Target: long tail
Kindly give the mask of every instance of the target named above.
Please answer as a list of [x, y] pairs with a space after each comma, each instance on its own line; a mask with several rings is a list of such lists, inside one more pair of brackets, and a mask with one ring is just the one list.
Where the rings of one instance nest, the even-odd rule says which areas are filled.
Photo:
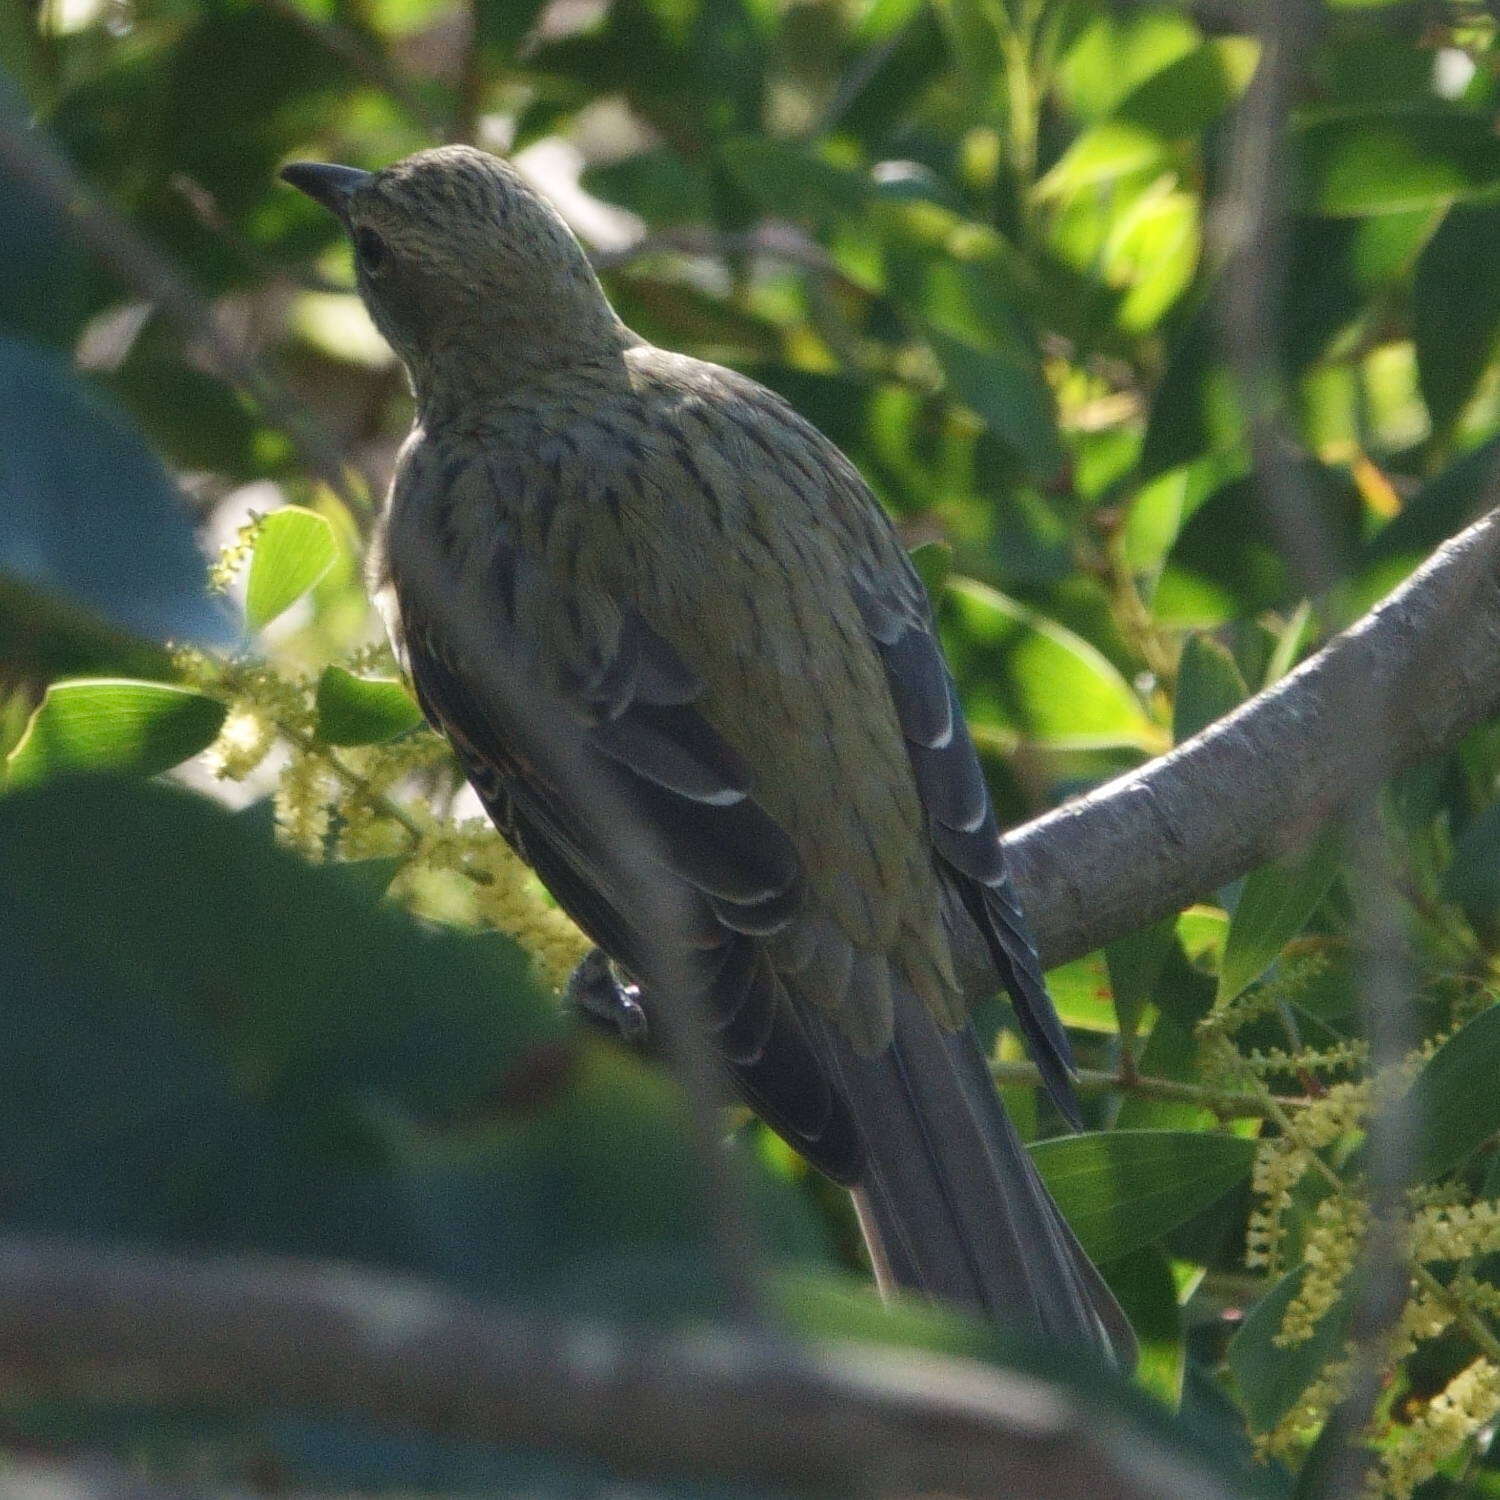
[[1096, 1352], [1124, 1369], [1133, 1365], [1137, 1348], [1129, 1323], [1052, 1200], [1004, 1109], [973, 1030], [944, 1031], [915, 996], [897, 992], [893, 1043], [876, 1057], [860, 1058], [834, 1027], [815, 1023], [820, 1051], [853, 1112], [864, 1142], [867, 1167], [853, 1195], [881, 1283], [912, 1289], [978, 1309], [1001, 1326]]

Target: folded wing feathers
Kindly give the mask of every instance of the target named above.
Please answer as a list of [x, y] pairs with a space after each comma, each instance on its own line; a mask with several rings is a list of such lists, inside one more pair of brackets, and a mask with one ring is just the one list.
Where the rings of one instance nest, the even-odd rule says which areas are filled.
[[1073, 1060], [1070, 1044], [1047, 994], [1040, 963], [1006, 873], [998, 829], [978, 756], [965, 726], [953, 681], [935, 638], [925, 623], [908, 619], [898, 634], [891, 629], [898, 610], [879, 606], [862, 590], [857, 594], [865, 622], [878, 643], [937, 855], [957, 879], [961, 900], [983, 935], [1049, 1093], [1066, 1117], [1076, 1125], [1079, 1118], [1071, 1083]]

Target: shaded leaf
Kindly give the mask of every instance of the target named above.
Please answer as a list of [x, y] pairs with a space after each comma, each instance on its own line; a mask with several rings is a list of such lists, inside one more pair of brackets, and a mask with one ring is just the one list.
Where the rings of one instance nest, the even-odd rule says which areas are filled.
[[0, 1006], [8, 1043], [0, 1057], [0, 1133], [8, 1152], [6, 1219], [13, 1229], [352, 1258], [425, 1274], [469, 1291], [628, 1316], [714, 1306], [694, 1164], [671, 1089], [620, 1052], [573, 1034], [513, 942], [424, 928], [335, 869], [310, 867], [213, 803], [163, 785], [75, 777], [0, 797]]
[[1416, 1171], [1423, 1179], [1440, 1176], [1452, 1170], [1500, 1129], [1500, 1091], [1494, 1084], [1500, 1076], [1500, 1006], [1492, 1006], [1473, 1018], [1443, 1044], [1424, 1066], [1407, 1097], [1416, 1139]]
[[1158, 982], [1176, 943], [1175, 921], [1166, 919], [1154, 925], [1130, 934], [1109, 945], [1104, 952], [1114, 1005], [1121, 1034], [1126, 1037], [1134, 1036], [1141, 1015], [1155, 999]]
[[1055, 403], [1036, 355], [1016, 342], [1002, 346], [997, 343], [983, 346], [930, 327], [926, 335], [947, 377], [952, 393], [982, 417], [995, 437], [1017, 451], [1040, 479], [1054, 476], [1063, 463], [1063, 454], [1057, 430]]
[[1256, 1148], [1254, 1141], [1237, 1137], [1169, 1130], [1120, 1131], [1067, 1137], [1037, 1143], [1029, 1148], [1043, 1177], [1091, 1258], [1104, 1263], [1141, 1249], [1215, 1201], [1248, 1175]]
[[1473, 393], [1492, 356], [1500, 330], [1500, 205], [1488, 203], [1457, 204], [1450, 210], [1418, 260], [1413, 288], [1413, 326], [1422, 394], [1435, 427], [1443, 431], [1451, 425]]
[[230, 637], [227, 619], [206, 595], [203, 564], [177, 491], [160, 464], [122, 418], [81, 385], [63, 360], [22, 342], [0, 339], [0, 571], [81, 607], [138, 636], [224, 642]]
[[1206, 634], [1195, 632], [1185, 640], [1180, 658], [1173, 710], [1173, 742], [1180, 744], [1230, 712], [1249, 696], [1249, 690], [1231, 652], [1221, 643]]
[[1285, 945], [1301, 931], [1327, 892], [1337, 871], [1342, 842], [1337, 828], [1321, 832], [1303, 851], [1261, 867], [1246, 878], [1230, 922], [1218, 982], [1218, 1003], [1230, 1001], [1263, 974], [1276, 959]]
[[1135, 1373], [1136, 1381], [1170, 1409], [1175, 1409], [1180, 1399], [1186, 1362], [1183, 1316], [1170, 1261], [1160, 1249], [1150, 1245], [1109, 1263], [1107, 1278], [1138, 1338], [1139, 1358]]
[[1214, 306], [1206, 303], [1181, 325], [1169, 349], [1168, 362], [1154, 393], [1140, 460], [1140, 474], [1147, 479], [1209, 453], [1228, 448], [1239, 439], [1244, 424], [1238, 395], [1220, 354]]
[[1351, 1297], [1346, 1292], [1318, 1322], [1311, 1338], [1285, 1347], [1276, 1343], [1287, 1309], [1299, 1291], [1307, 1266], [1294, 1267], [1254, 1305], [1229, 1347], [1229, 1362], [1253, 1431], [1262, 1433], [1272, 1428], [1290, 1410], [1302, 1392], [1343, 1349], [1353, 1309]]
[[1425, 483], [1405, 504], [1397, 516], [1375, 536], [1368, 549], [1368, 558], [1377, 564], [1394, 559], [1408, 559], [1414, 564], [1449, 537], [1457, 533], [1489, 507], [1492, 491], [1500, 471], [1500, 438], [1493, 438], [1461, 457]]

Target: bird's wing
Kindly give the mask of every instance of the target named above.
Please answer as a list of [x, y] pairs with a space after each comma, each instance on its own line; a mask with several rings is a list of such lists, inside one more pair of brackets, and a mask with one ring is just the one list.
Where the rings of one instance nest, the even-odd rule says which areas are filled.
[[[549, 766], [545, 752], [516, 753], [518, 715], [536, 716], [539, 704], [498, 701], [494, 682], [471, 670], [430, 600], [395, 580], [409, 670], [426, 715], [454, 744], [467, 774], [497, 825], [594, 941], [630, 970], [650, 969], [650, 943], [671, 940], [634, 909], [628, 889], [610, 874], [619, 866], [607, 844], [624, 808], [639, 818], [649, 847], [685, 893], [687, 931], [677, 934], [680, 955], [690, 955], [709, 1003], [713, 1040], [748, 1102], [816, 1164], [844, 1182], [858, 1176], [861, 1149], [846, 1110], [827, 1079], [758, 938], [778, 931], [799, 907], [803, 878], [792, 841], [754, 799], [742, 760], [697, 710], [705, 686], [670, 645], [632, 609], [606, 602], [589, 616], [558, 602], [555, 579], [538, 578], [539, 564], [520, 547], [501, 540], [488, 566], [484, 629], [494, 652], [540, 684], [550, 685], [560, 704], [552, 732], [569, 736], [571, 765]], [[567, 649], [559, 655], [554, 625], [560, 607], [570, 620]]]
[[1008, 876], [993, 805], [950, 673], [940, 647], [922, 584], [895, 539], [854, 581], [855, 598], [866, 627], [877, 646], [905, 739], [936, 856], [950, 883], [982, 935], [1052, 1098], [1070, 1121], [1079, 1122], [1071, 1082], [1072, 1050], [1046, 989], [1036, 948]]

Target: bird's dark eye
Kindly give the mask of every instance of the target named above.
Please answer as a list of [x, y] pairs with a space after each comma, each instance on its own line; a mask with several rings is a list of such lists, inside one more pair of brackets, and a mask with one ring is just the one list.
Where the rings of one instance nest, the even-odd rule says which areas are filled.
[[378, 272], [383, 268], [388, 258], [388, 250], [384, 239], [376, 232], [368, 228], [360, 228], [357, 232], [355, 242], [356, 253], [361, 267], [368, 272]]

